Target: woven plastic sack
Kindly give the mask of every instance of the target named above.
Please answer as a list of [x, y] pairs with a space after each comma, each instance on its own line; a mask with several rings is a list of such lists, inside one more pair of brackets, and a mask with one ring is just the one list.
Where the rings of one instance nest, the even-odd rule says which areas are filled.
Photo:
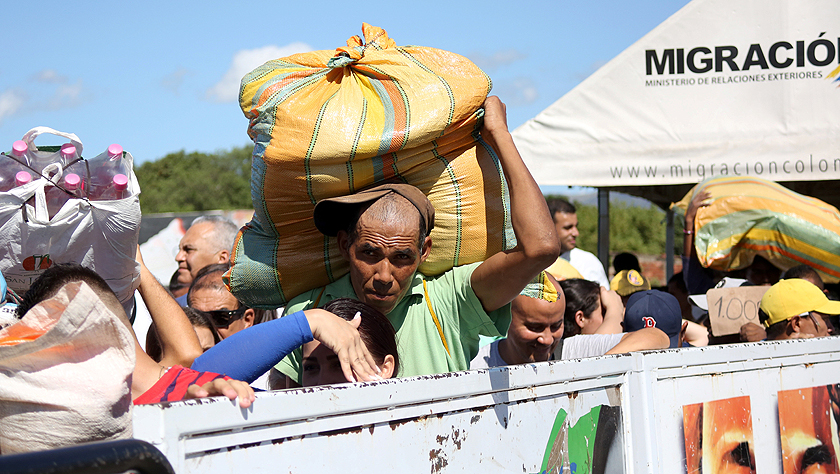
[[[8, 287], [21, 295], [26, 292], [32, 282], [54, 263], [77, 263], [94, 270], [107, 281], [129, 314], [133, 306], [133, 295], [139, 284], [139, 265], [135, 260], [141, 217], [139, 199], [140, 187], [133, 172], [128, 184], [131, 195], [123, 199], [107, 201], [90, 201], [86, 199], [71, 199], [50, 219], [46, 205], [45, 188], [49, 182], [45, 176], [6, 192], [0, 192], [0, 270], [7, 280]], [[81, 156], [82, 144], [75, 135], [37, 126], [24, 136], [31, 149], [35, 138], [43, 133], [69, 138]], [[126, 152], [123, 159], [133, 166], [133, 157]], [[58, 181], [60, 174], [51, 177]]]
[[132, 434], [131, 414], [132, 410], [130, 384], [135, 363], [134, 338], [129, 328], [107, 306], [85, 282], [75, 282], [64, 286], [57, 294], [33, 307], [19, 322], [0, 331], [0, 453], [7, 454], [57, 448], [86, 442], [130, 438]]
[[469, 60], [453, 53], [425, 47], [397, 47], [384, 30], [364, 24], [364, 39], [356, 36], [336, 51], [316, 51], [270, 61], [242, 78], [239, 104], [250, 121], [249, 134], [254, 142], [251, 182], [255, 216], [241, 231], [234, 244], [233, 266], [226, 278], [232, 292], [248, 306], [267, 308], [279, 307], [298, 294], [338, 279], [349, 270], [333, 238], [324, 237], [315, 227], [312, 216], [315, 204], [321, 199], [349, 194], [383, 182], [398, 181], [415, 185], [427, 195], [436, 209], [432, 254], [419, 270], [428, 275], [439, 274], [455, 266], [481, 261], [498, 252], [516, 246], [510, 222], [506, 186], [498, 159], [478, 135], [483, 112], [480, 108], [491, 87], [489, 78]]
[[796, 193], [774, 182], [754, 177], [721, 177], [706, 180], [698, 184], [679, 202], [672, 205], [684, 213], [693, 196], [703, 191], [709, 191], [712, 196], [710, 205], [698, 208], [695, 220], [695, 249], [702, 266], [724, 271], [743, 269], [751, 264], [756, 255], [760, 255], [784, 271], [794, 266], [806, 264], [818, 271], [825, 282], [840, 281], [840, 214], [836, 208], [820, 200]]

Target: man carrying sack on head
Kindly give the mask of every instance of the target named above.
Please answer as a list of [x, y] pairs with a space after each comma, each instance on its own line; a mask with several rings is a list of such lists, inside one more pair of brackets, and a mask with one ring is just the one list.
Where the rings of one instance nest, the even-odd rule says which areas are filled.
[[[326, 235], [336, 237], [341, 254], [350, 264], [349, 274], [321, 288], [317, 288], [292, 299], [285, 309], [286, 314], [319, 306], [336, 298], [351, 297], [372, 305], [387, 315], [397, 331], [401, 364], [400, 376], [413, 376], [467, 370], [478, 349], [478, 335], [505, 336], [510, 320], [509, 304], [538, 273], [552, 263], [559, 252], [559, 244], [542, 194], [523, 162], [508, 131], [504, 104], [496, 97], [488, 97], [484, 105], [486, 114], [481, 136], [498, 154], [510, 191], [511, 221], [519, 244], [514, 249], [494, 254], [483, 262], [457, 267], [435, 277], [427, 277], [416, 270], [428, 256], [433, 244], [429, 234], [434, 224], [434, 208], [421, 190], [406, 184], [386, 184], [352, 195], [321, 200], [314, 209], [315, 226]], [[297, 350], [278, 364], [277, 369], [299, 384], [301, 372], [301, 353]]]

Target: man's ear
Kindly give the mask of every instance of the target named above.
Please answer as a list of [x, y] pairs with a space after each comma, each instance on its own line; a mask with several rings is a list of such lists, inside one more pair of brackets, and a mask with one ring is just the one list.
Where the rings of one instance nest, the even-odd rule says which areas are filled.
[[787, 329], [789, 334], [797, 334], [801, 332], [801, 316], [795, 316], [790, 318], [788, 322]]
[[581, 329], [584, 325], [586, 320], [586, 316], [584, 314], [582, 310], [578, 310], [574, 316], [574, 320]]
[[427, 259], [430, 254], [432, 246], [432, 240], [430, 236], [426, 236], [423, 243], [423, 247], [421, 250], [420, 263], [422, 264]]
[[336, 237], [339, 250], [341, 254], [345, 260], [349, 260], [349, 256], [350, 238], [349, 234], [343, 230], [339, 230]]
[[250, 308], [245, 311], [241, 320], [243, 323], [243, 329], [250, 327], [254, 325], [255, 313], [253, 309]]
[[230, 260], [230, 251], [228, 250], [222, 250], [218, 252], [218, 261], [217, 263], [221, 264], [228, 263]]

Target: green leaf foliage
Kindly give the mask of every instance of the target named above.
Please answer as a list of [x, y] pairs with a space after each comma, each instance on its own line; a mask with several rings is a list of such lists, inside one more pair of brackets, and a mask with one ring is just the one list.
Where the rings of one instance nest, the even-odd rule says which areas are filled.
[[187, 153], [181, 151], [169, 154], [155, 161], [148, 161], [134, 169], [141, 188], [140, 201], [143, 213], [153, 213], [240, 209], [248, 209], [252, 207], [250, 188], [251, 160], [252, 146], [244, 146], [210, 154], [197, 152]]

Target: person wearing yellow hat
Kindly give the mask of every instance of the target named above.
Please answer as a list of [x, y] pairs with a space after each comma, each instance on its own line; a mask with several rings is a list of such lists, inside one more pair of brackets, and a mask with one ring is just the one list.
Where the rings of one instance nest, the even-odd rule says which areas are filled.
[[802, 279], [788, 279], [782, 280], [770, 287], [761, 300], [759, 307], [759, 319], [767, 330], [767, 340], [776, 340], [806, 338], [827, 336], [833, 333], [834, 329], [827, 316], [840, 314], [840, 301], [829, 301], [825, 294], [814, 284]]
[[630, 296], [635, 292], [651, 290], [651, 286], [648, 280], [641, 275], [637, 270], [632, 269], [630, 270], [622, 270], [616, 274], [610, 282], [610, 288], [621, 296], [622, 302], [625, 306]]

